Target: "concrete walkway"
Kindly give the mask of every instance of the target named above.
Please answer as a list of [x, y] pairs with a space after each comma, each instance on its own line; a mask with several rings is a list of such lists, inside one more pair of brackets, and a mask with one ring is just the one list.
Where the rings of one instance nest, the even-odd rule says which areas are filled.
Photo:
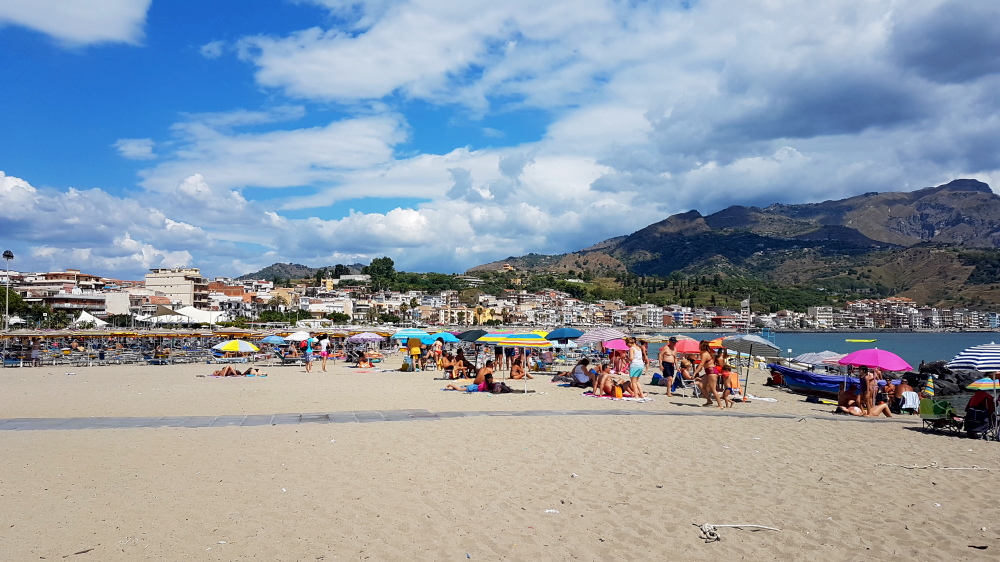
[[299, 413], [252, 415], [140, 417], [26, 418], [0, 419], [0, 431], [49, 430], [126, 429], [170, 427], [191, 428], [246, 426], [291, 425], [309, 423], [327, 424], [334, 423], [357, 423], [419, 421], [430, 421], [453, 418], [491, 416], [496, 417], [608, 416], [715, 416], [801, 420], [808, 419], [835, 421], [880, 422], [906, 422], [911, 420], [901, 419], [879, 419], [845, 416], [828, 416], [687, 410], [570, 410], [566, 411], [544, 410], [510, 411], [459, 411], [435, 413], [418, 409], [403, 410], [355, 411], [320, 413]]

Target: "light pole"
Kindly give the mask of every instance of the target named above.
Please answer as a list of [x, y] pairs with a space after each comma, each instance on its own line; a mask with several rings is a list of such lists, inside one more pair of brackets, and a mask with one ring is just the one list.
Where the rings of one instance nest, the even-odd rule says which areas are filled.
[[2, 256], [6, 264], [6, 279], [5, 302], [4, 329], [5, 332], [9, 331], [9, 298], [10, 286], [9, 267], [9, 263], [14, 257], [13, 253], [9, 250], [3, 252]]

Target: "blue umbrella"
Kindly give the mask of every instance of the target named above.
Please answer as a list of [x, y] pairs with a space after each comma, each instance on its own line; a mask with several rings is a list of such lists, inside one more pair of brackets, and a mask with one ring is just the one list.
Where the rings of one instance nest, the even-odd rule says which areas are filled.
[[567, 327], [563, 327], [548, 333], [545, 337], [549, 340], [555, 340], [574, 339], [584, 335], [583, 331]]
[[276, 335], [270, 335], [261, 339], [260, 343], [272, 344], [283, 345], [287, 343], [283, 337]]
[[430, 344], [436, 341], [440, 338], [442, 339], [444, 343], [456, 343], [462, 341], [453, 334], [449, 332], [441, 332], [425, 337], [421, 338], [422, 343]]

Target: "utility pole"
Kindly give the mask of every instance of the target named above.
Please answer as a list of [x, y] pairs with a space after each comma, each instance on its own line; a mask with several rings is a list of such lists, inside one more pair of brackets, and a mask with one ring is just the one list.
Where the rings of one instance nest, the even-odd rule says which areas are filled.
[[2, 256], [6, 264], [6, 280], [5, 303], [4, 328], [4, 332], [9, 332], [9, 296], [10, 288], [9, 263], [14, 257], [13, 253], [9, 250], [3, 252]]

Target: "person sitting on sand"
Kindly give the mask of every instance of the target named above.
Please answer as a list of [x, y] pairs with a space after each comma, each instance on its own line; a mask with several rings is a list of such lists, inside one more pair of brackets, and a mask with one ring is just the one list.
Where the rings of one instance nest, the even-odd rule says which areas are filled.
[[462, 385], [448, 384], [444, 390], [451, 390], [469, 392], [489, 392], [493, 383], [493, 377], [492, 373], [485, 374], [482, 382], [478, 383], [473, 382], [473, 383], [466, 385]]
[[571, 385], [575, 387], [586, 388], [592, 386], [596, 378], [596, 376], [588, 368], [590, 362], [588, 358], [582, 358], [574, 367], [569, 374], [572, 378]]
[[834, 413], [841, 413], [863, 417], [878, 417], [883, 414], [886, 417], [892, 417], [888, 404], [883, 403], [875, 406], [866, 411], [857, 405], [845, 407], [838, 406]]
[[840, 390], [838, 393], [838, 407], [847, 408], [858, 404], [857, 385], [851, 384], [849, 385], [845, 382], [841, 382], [840, 386]]
[[492, 376], [494, 372], [493, 360], [488, 360], [484, 366], [480, 368], [474, 380], [475, 383], [479, 384], [483, 382], [488, 375], [492, 381]]
[[457, 356], [452, 357], [451, 356], [452, 375], [452, 379], [467, 378], [472, 371], [466, 363]]
[[614, 374], [611, 370], [610, 364], [604, 363], [597, 370], [592, 389], [592, 394], [596, 396], [606, 395], [611, 396], [616, 396], [615, 388], [621, 389], [622, 394], [631, 391], [631, 380], [628, 376]]
[[527, 373], [522, 364], [522, 359], [519, 357], [514, 360], [511, 369], [511, 379], [519, 380], [524, 378], [529, 379], [533, 379], [534, 377]]
[[365, 351], [361, 351], [358, 358], [357, 368], [372, 368], [372, 364]]
[[454, 373], [454, 366], [452, 356], [450, 353], [444, 353], [441, 358], [440, 366], [443, 373], [443, 378], [448, 379], [455, 378]]

